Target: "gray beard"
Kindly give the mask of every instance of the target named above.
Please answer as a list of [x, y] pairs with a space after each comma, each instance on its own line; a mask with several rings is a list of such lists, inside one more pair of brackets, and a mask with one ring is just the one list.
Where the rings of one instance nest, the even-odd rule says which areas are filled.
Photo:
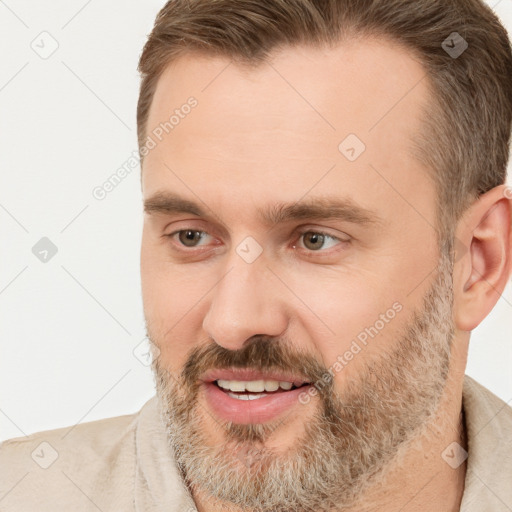
[[181, 373], [176, 376], [161, 367], [157, 357], [152, 363], [160, 409], [166, 424], [169, 443], [185, 483], [191, 488], [200, 490], [225, 505], [226, 509], [266, 512], [317, 512], [346, 509], [355, 506], [369, 488], [384, 477], [392, 462], [396, 465], [407, 444], [422, 434], [435, 414], [443, 394], [449, 370], [451, 341], [454, 333], [452, 314], [453, 297], [451, 261], [445, 249], [441, 255], [435, 281], [424, 297], [423, 305], [403, 329], [392, 351], [365, 361], [356, 379], [347, 382], [342, 391], [336, 391], [333, 380], [318, 390], [319, 405], [312, 420], [305, 423], [303, 435], [285, 452], [279, 454], [265, 446], [265, 441], [279, 425], [274, 422], [247, 425], [217, 422], [225, 440], [213, 446], [208, 445], [201, 416], [207, 413], [196, 403], [199, 390], [198, 375], [211, 368], [246, 367], [263, 370], [298, 370], [312, 382], [318, 382], [329, 370], [308, 354], [298, 353], [294, 347], [263, 336], [254, 336], [254, 342], [237, 351], [228, 350], [215, 343], [193, 348]]

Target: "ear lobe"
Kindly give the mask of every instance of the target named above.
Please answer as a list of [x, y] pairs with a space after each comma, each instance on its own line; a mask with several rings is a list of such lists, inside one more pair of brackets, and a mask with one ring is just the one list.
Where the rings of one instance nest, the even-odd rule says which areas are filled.
[[508, 187], [499, 186], [482, 195], [469, 209], [459, 224], [457, 238], [467, 249], [467, 253], [454, 264], [454, 320], [458, 329], [470, 331], [479, 325], [492, 309], [502, 294], [510, 275], [511, 268], [512, 236], [512, 202]]

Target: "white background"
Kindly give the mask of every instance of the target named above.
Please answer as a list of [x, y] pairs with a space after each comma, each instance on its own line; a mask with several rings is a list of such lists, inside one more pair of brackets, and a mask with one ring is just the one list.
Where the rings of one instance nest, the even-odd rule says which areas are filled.
[[[135, 116], [139, 79], [136, 69], [139, 55], [163, 0], [115, 1], [54, 0], [50, 2], [0, 0], [0, 238], [1, 242], [0, 279], [0, 391], [0, 440], [102, 418], [136, 412], [155, 392], [151, 369], [140, 362], [132, 352], [145, 337], [140, 286], [139, 264], [142, 217], [139, 171], [138, 167], [101, 202], [93, 197], [92, 190], [106, 181], [137, 149]], [[467, 372], [506, 401], [512, 400], [512, 290], [510, 284], [490, 316], [472, 334]], [[57, 247], [58, 253], [45, 264], [38, 260], [31, 249], [42, 237], [48, 237]], [[512, 34], [512, 0], [489, 2]], [[57, 50], [44, 60], [30, 46], [43, 45], [47, 51], [58, 42]]]

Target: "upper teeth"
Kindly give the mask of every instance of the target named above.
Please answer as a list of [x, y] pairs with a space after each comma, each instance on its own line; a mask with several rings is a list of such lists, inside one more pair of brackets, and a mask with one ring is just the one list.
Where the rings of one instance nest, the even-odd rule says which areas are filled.
[[217, 380], [218, 385], [222, 388], [228, 390], [239, 392], [249, 391], [250, 392], [276, 391], [280, 387], [285, 390], [290, 390], [293, 384], [291, 382], [267, 380], [245, 381], [223, 380]]

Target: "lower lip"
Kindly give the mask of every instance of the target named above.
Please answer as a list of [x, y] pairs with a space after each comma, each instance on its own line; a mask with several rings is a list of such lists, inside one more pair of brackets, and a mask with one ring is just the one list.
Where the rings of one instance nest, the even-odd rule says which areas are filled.
[[299, 395], [308, 392], [310, 385], [287, 391], [277, 392], [258, 399], [248, 400], [237, 399], [229, 396], [226, 392], [222, 390], [213, 382], [204, 383], [206, 399], [208, 404], [218, 417], [226, 421], [241, 424], [263, 423], [273, 419], [283, 412], [288, 410], [294, 405], [303, 405], [299, 400]]

